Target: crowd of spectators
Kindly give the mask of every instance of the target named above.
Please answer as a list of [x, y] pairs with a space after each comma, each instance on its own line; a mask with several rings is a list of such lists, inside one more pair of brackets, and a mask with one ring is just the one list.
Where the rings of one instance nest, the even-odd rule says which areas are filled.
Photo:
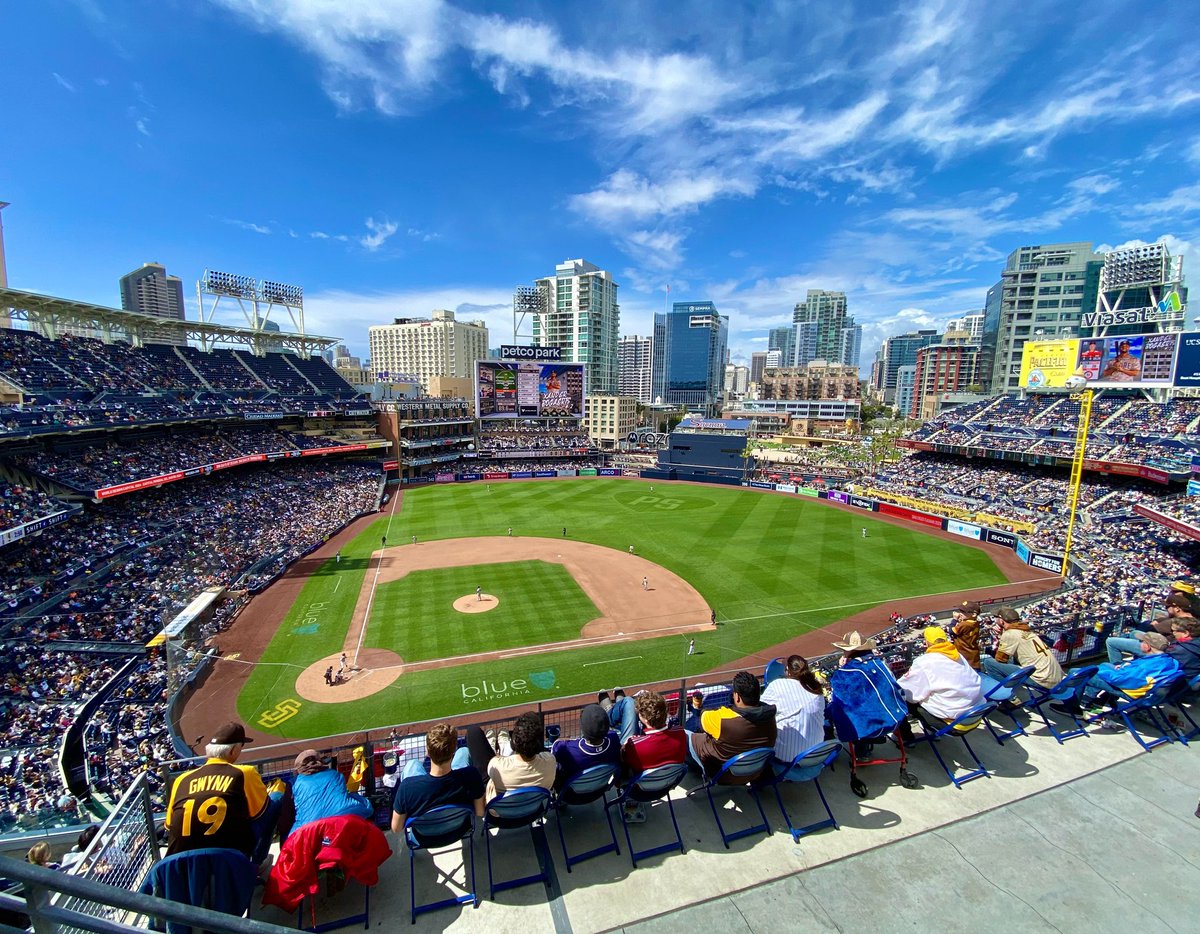
[[209, 465], [251, 454], [298, 450], [316, 447], [337, 446], [340, 442], [270, 428], [254, 427], [238, 427], [212, 432], [190, 432], [116, 440], [94, 445], [77, 447], [69, 451], [47, 450], [19, 455], [12, 459], [20, 468], [77, 489], [90, 491], [131, 481]]
[[0, 532], [35, 521], [62, 511], [66, 507], [53, 498], [31, 487], [0, 481]]
[[588, 449], [594, 446], [591, 440], [586, 434], [543, 434], [519, 433], [501, 433], [489, 432], [479, 434], [479, 447], [481, 452], [491, 452], [539, 450], [571, 450]]
[[[0, 755], [20, 764], [19, 783], [0, 782], [0, 825], [41, 809], [63, 791], [57, 780], [56, 756], [61, 737], [82, 704], [116, 673], [111, 643], [128, 643], [130, 656], [201, 591], [211, 586], [246, 587], [264, 583], [359, 514], [378, 508], [380, 481], [378, 469], [369, 465], [283, 461], [190, 480], [97, 506], [35, 538], [5, 547], [0, 586], [9, 600], [0, 641]], [[124, 787], [137, 771], [152, 770], [169, 755], [164, 718], [165, 662], [153, 656], [121, 686], [90, 734], [89, 765], [114, 791]], [[76, 643], [68, 654], [54, 648], [61, 639]]]

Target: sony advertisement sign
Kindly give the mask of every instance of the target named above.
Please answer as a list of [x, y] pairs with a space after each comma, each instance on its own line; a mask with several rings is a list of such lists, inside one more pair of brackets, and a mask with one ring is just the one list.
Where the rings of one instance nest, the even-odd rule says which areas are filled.
[[562, 347], [517, 345], [501, 345], [501, 358], [511, 360], [562, 360]]

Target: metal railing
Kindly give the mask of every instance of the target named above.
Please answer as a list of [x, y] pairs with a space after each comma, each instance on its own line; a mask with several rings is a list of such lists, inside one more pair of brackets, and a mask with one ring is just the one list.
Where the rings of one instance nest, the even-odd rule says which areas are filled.
[[[145, 934], [146, 925], [134, 923], [143, 918], [153, 918], [219, 934], [295, 934], [293, 929], [162, 899], [84, 877], [61, 872], [0, 856], [0, 875], [19, 884], [23, 893], [11, 892], [0, 893], [0, 906], [10, 912], [27, 915], [36, 934], [67, 934], [74, 931], [96, 932], [100, 934]], [[0, 923], [0, 932], [21, 932], [19, 928]]]
[[[65, 874], [76, 878], [104, 884], [107, 889], [135, 892], [160, 855], [155, 818], [151, 802], [149, 785], [146, 772], [136, 778], [105, 820], [72, 872]], [[78, 898], [65, 890], [53, 897], [54, 906], [70, 913], [110, 921], [115, 921], [111, 905], [86, 898]], [[84, 930], [100, 930], [82, 925], [76, 925]]]

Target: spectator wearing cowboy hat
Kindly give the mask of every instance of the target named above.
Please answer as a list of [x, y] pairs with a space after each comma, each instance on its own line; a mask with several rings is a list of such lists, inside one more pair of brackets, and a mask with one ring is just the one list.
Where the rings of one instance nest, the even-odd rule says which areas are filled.
[[979, 675], [959, 652], [941, 627], [928, 626], [923, 633], [927, 651], [915, 659], [910, 669], [898, 682], [909, 704], [918, 706], [921, 711], [933, 717], [949, 722], [982, 702], [982, 687]]

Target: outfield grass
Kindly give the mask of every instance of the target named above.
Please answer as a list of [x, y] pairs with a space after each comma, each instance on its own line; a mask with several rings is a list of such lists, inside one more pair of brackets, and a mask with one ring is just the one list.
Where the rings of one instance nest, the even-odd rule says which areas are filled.
[[[588, 479], [498, 483], [407, 488], [391, 525], [384, 516], [342, 550], [342, 565], [326, 564], [308, 582], [239, 697], [239, 712], [249, 722], [294, 692], [295, 676], [310, 662], [340, 650], [370, 554], [386, 530], [391, 541], [422, 540], [512, 534], [558, 538], [565, 525], [570, 538], [626, 551], [633, 543], [639, 555], [685, 578], [715, 609], [723, 625], [697, 637], [697, 655], [686, 657], [687, 637], [671, 636], [414, 673], [369, 699], [351, 704], [324, 705], [308, 702], [275, 732], [288, 738], [325, 735], [649, 681], [701, 673], [886, 601], [1002, 584], [1007, 581], [984, 551], [807, 499], [732, 488], [655, 484], [633, 479]], [[445, 625], [443, 606], [395, 597], [398, 613], [374, 611], [365, 644], [391, 648], [409, 659], [401, 643], [426, 654], [458, 655], [498, 648], [491, 624], [475, 629], [472, 622], [499, 612], [466, 617], [447, 650], [423, 647], [441, 638], [434, 630]], [[524, 645], [553, 641], [532, 612], [533, 635], [520, 637]], [[479, 573], [465, 570], [469, 585], [458, 593], [472, 592]], [[878, 627], [886, 626], [888, 610], [882, 607]], [[385, 639], [381, 626], [397, 627]]]
[[[481, 567], [455, 567], [414, 572], [378, 588], [364, 645], [392, 650], [409, 662], [471, 654], [481, 648], [492, 650], [578, 639], [583, 625], [601, 614], [564, 566], [537, 560], [485, 565]], [[496, 608], [480, 614], [463, 614], [453, 609], [452, 602], [465, 595], [473, 595], [477, 585], [499, 599]]]

